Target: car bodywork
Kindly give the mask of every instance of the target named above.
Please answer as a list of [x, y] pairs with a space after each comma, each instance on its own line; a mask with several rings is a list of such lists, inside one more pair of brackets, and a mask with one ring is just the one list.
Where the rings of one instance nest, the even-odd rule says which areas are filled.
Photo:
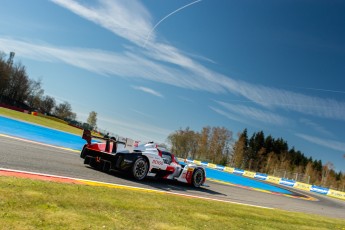
[[127, 143], [118, 141], [114, 138], [104, 137], [105, 142], [97, 143], [91, 143], [92, 136], [89, 130], [84, 130], [83, 137], [88, 142], [84, 146], [81, 152], [80, 157], [84, 159], [84, 163], [104, 172], [109, 172], [113, 170], [121, 171], [129, 173], [137, 180], [143, 180], [146, 176], [174, 180], [189, 184], [195, 187], [200, 187], [205, 183], [206, 177], [206, 173], [203, 167], [192, 164], [180, 165], [176, 157], [172, 154], [159, 147], [155, 144], [151, 142], [138, 147], [131, 152], [125, 148]]

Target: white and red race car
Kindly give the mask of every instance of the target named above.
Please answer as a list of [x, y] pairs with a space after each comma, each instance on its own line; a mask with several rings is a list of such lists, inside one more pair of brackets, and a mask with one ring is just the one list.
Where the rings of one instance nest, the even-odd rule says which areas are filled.
[[102, 171], [107, 172], [114, 170], [129, 172], [136, 180], [142, 180], [147, 176], [174, 180], [189, 184], [195, 187], [200, 187], [206, 182], [206, 174], [205, 169], [194, 164], [189, 164], [183, 165], [179, 164], [177, 158], [169, 152], [165, 151], [152, 142], [138, 147], [132, 152], [126, 149], [126, 143], [118, 141], [114, 138], [102, 138], [107, 142], [97, 143], [91, 143], [92, 136], [89, 130], [84, 130], [83, 137], [87, 142], [82, 149], [80, 157], [84, 159], [84, 163]]

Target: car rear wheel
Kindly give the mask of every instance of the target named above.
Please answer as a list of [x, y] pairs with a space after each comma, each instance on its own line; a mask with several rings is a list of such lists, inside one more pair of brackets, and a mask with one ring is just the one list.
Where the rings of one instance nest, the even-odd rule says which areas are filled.
[[203, 184], [205, 177], [204, 171], [200, 168], [198, 168], [194, 170], [192, 178], [192, 185], [195, 187], [199, 187]]
[[149, 166], [147, 161], [142, 157], [139, 157], [134, 163], [133, 165], [132, 172], [133, 177], [137, 180], [141, 180], [145, 178], [148, 172], [148, 170]]

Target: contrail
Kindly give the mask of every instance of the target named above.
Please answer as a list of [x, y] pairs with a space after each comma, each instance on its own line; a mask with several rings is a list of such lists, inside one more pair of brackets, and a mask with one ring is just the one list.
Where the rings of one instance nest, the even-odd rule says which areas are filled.
[[345, 91], [336, 90], [324, 89], [319, 88], [303, 87], [296, 87], [294, 88], [304, 89], [318, 91], [329, 92], [334, 93], [338, 93], [345, 94]]
[[152, 33], [158, 26], [161, 23], [166, 19], [176, 13], [192, 5], [202, 1], [203, 0], [197, 0], [193, 2], [181, 7], [167, 15], [163, 18], [157, 23], [155, 25], [149, 33], [146, 39], [144, 45], [144, 49], [146, 46], [146, 44]]

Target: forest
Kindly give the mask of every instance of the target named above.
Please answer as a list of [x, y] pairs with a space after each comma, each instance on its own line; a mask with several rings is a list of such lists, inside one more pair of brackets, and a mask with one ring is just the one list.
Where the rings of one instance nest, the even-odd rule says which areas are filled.
[[343, 191], [345, 191], [345, 175], [341, 172], [336, 172], [334, 166], [330, 161], [323, 164], [321, 160], [314, 159], [311, 157], [307, 157], [300, 151], [295, 149], [294, 147], [290, 148], [287, 142], [282, 138], [275, 138], [270, 135], [265, 135], [263, 131], [259, 131], [254, 133], [249, 137], [246, 129], [239, 133], [236, 142], [231, 131], [223, 127], [211, 127], [207, 126], [202, 128], [200, 132], [194, 131], [189, 128], [180, 129], [172, 133], [168, 136], [168, 141], [171, 146], [171, 149], [178, 157], [195, 159], [225, 166], [233, 167], [266, 174], [321, 186]]

